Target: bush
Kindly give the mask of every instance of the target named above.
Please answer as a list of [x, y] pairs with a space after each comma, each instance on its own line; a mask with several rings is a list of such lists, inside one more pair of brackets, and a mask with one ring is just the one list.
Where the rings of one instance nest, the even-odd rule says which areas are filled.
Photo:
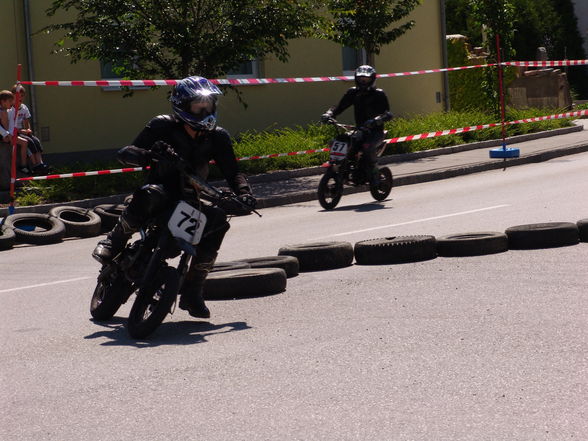
[[[31, 205], [40, 203], [61, 202], [119, 194], [129, 193], [141, 185], [144, 178], [143, 173], [138, 172], [69, 179], [59, 179], [44, 181], [29, 181], [19, 190], [16, 201], [18, 205]], [[237, 157], [283, 153], [324, 148], [337, 131], [334, 127], [314, 124], [306, 127], [287, 128], [259, 132], [253, 131], [244, 133], [233, 143]], [[415, 116], [394, 119], [386, 124], [389, 138], [497, 122], [491, 114], [480, 111], [456, 111]], [[401, 143], [390, 144], [385, 154], [405, 153], [491, 139], [501, 138], [501, 127], [496, 128]], [[260, 160], [244, 161], [239, 164], [241, 168], [247, 175], [278, 170], [317, 166], [328, 160], [328, 152], [314, 154], [290, 156]], [[562, 127], [571, 125], [570, 120], [553, 120], [507, 126], [507, 136]], [[76, 171], [84, 171], [120, 168], [120, 163], [114, 161], [106, 163], [80, 163], [56, 169], [56, 173], [68, 173]], [[560, 112], [555, 110], [537, 109], [527, 110], [508, 110], [507, 120], [515, 120], [535, 117]], [[220, 178], [220, 172], [213, 166], [211, 170], [211, 179]]]

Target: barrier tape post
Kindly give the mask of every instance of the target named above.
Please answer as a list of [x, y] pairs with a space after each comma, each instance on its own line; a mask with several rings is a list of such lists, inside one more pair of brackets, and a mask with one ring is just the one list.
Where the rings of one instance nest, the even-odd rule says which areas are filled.
[[[17, 126], [18, 114], [20, 106], [20, 92], [17, 87], [14, 105], [14, 125], [12, 133], [12, 140], [11, 138], [12, 146], [11, 171], [9, 194], [10, 198], [9, 209], [8, 211], [11, 216], [15, 211], [15, 194], [16, 172], [16, 164], [17, 146], [18, 130]], [[19, 84], [21, 80], [22, 64], [17, 64], [17, 84]]]
[[506, 118], [504, 89], [503, 72], [504, 68], [501, 62], [501, 52], [500, 35], [496, 33], [496, 47], [497, 57], [498, 73], [499, 93], [500, 101], [501, 123], [502, 145], [502, 149], [491, 149], [489, 153], [490, 158], [512, 158], [520, 156], [520, 150], [517, 148], [507, 148], [506, 143], [506, 131], [505, 122]]

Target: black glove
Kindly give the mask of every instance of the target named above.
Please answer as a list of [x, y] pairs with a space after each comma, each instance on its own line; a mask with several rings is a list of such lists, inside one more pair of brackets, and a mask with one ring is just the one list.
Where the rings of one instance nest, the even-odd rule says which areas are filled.
[[174, 158], [178, 156], [170, 145], [163, 141], [159, 140], [154, 143], [149, 151], [152, 153], [152, 159], [156, 160], [163, 157], [168, 158]]
[[331, 123], [333, 119], [333, 114], [330, 112], [325, 112], [321, 117], [320, 121], [323, 123], [328, 124], [326, 123]]
[[377, 125], [377, 120], [375, 119], [369, 119], [364, 123], [363, 127], [367, 128], [368, 129], [372, 129], [376, 127]]
[[257, 202], [257, 200], [251, 194], [245, 193], [247, 194], [242, 194], [237, 197], [238, 200], [248, 208], [251, 210], [254, 210], [256, 206]]

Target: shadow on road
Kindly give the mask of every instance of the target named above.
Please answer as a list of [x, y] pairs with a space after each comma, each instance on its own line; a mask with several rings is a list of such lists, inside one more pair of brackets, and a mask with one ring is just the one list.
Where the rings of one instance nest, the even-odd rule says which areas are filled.
[[372, 202], [360, 204], [353, 205], [341, 206], [335, 208], [331, 210], [321, 210], [321, 212], [327, 212], [346, 211], [367, 212], [379, 210], [391, 209], [394, 207], [385, 206], [383, 202], [391, 201], [391, 199], [385, 199], [387, 200], [376, 202]]
[[93, 322], [105, 329], [90, 334], [84, 339], [109, 338], [100, 345], [109, 346], [131, 346], [139, 348], [150, 347], [155, 347], [163, 345], [188, 345], [207, 342], [207, 337], [214, 335], [250, 329], [252, 328], [244, 322], [235, 322], [220, 324], [215, 324], [203, 321], [190, 321], [166, 322], [162, 323], [148, 339], [137, 340], [130, 337], [124, 325], [127, 319], [115, 317], [107, 323]]

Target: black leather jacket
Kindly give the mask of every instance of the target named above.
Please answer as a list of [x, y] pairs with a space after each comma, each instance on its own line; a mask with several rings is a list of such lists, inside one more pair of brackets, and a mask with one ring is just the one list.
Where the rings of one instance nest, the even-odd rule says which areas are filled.
[[330, 108], [329, 111], [335, 117], [352, 105], [354, 106], [354, 113], [356, 126], [360, 127], [364, 125], [367, 120], [375, 119], [378, 126], [383, 129], [383, 123], [392, 119], [392, 115], [387, 97], [385, 93], [382, 89], [370, 88], [366, 90], [361, 90], [356, 87], [351, 87], [345, 94], [337, 105]]
[[[237, 195], [251, 193], [251, 189], [244, 174], [239, 172], [238, 164], [234, 153], [230, 136], [225, 129], [218, 127], [209, 132], [202, 132], [193, 139], [184, 128], [184, 123], [173, 115], [161, 115], [152, 119], [138, 135], [131, 146], [124, 147], [117, 154], [118, 160], [127, 165], [144, 167], [150, 164], [150, 157], [148, 152], [156, 141], [162, 141], [170, 145], [178, 155], [191, 164], [193, 168], [202, 178], [207, 179], [209, 171], [209, 161], [214, 160], [231, 188]], [[163, 184], [169, 191], [181, 191], [177, 173], [161, 173], [157, 164], [153, 164], [147, 178], [147, 182]]]

